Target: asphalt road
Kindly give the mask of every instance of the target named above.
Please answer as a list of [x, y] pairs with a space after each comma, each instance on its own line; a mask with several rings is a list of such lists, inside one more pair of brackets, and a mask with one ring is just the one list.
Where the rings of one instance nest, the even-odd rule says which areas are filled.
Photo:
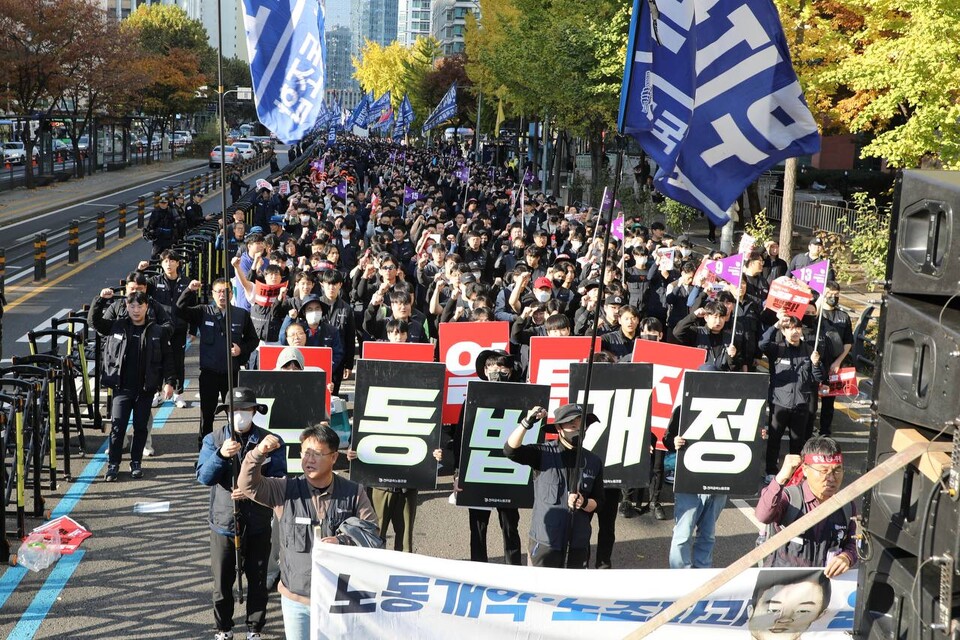
[[[200, 638], [213, 636], [209, 559], [209, 531], [206, 524], [208, 490], [196, 483], [194, 471], [199, 410], [196, 395], [197, 345], [187, 352], [188, 409], [173, 409], [169, 404], [155, 412], [152, 434], [157, 456], [144, 460], [145, 479], [131, 480], [125, 458], [119, 483], [107, 484], [99, 480], [104, 470], [103, 435], [88, 430], [86, 458], [74, 458], [74, 483], [60, 482], [57, 492], [44, 492], [55, 516], [66, 512], [94, 533], [82, 545], [82, 555], [64, 556], [55, 567], [35, 574], [18, 568], [0, 567], [0, 638]], [[47, 325], [51, 316], [89, 302], [102, 286], [112, 286], [143, 257], [149, 255], [149, 246], [134, 233], [123, 247], [84, 255], [79, 266], [51, 271], [49, 283], [14, 301], [4, 317], [4, 356], [27, 353], [26, 331]], [[421, 492], [415, 531], [416, 552], [446, 558], [469, 558], [467, 511], [449, 504], [450, 476], [441, 476], [438, 490]], [[630, 519], [618, 518], [613, 563], [616, 569], [666, 568], [673, 520], [657, 521], [647, 514]], [[757, 530], [749, 515], [756, 500], [731, 500], [719, 520], [714, 558], [715, 566], [727, 566], [754, 546]], [[833, 427], [845, 450], [850, 483], [862, 472], [867, 446], [867, 427], [839, 410]], [[279, 638], [283, 636], [278, 595], [272, 594], [264, 638]], [[489, 538], [490, 562], [503, 562], [499, 531], [494, 517]], [[169, 511], [145, 514], [134, 511], [137, 503], [169, 502]], [[521, 512], [521, 531], [525, 540], [529, 524], [529, 511]], [[115, 198], [125, 198], [157, 187], [141, 186]], [[671, 516], [672, 495], [668, 488], [663, 499]], [[56, 212], [44, 220], [66, 218], [76, 213]], [[42, 518], [28, 518], [29, 529], [42, 523]], [[182, 181], [175, 175], [160, 184]], [[7, 527], [16, 525], [8, 512]], [[234, 616], [242, 629], [242, 615]]]

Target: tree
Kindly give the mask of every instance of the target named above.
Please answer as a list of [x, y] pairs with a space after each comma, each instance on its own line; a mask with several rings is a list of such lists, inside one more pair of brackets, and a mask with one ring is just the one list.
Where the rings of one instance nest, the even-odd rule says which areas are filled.
[[217, 54], [207, 43], [206, 31], [199, 21], [190, 19], [183, 10], [174, 5], [140, 5], [140, 7], [121, 25], [126, 41], [138, 43], [143, 52], [137, 66], [140, 74], [149, 80], [139, 95], [139, 112], [149, 117], [147, 124], [147, 137], [151, 140], [156, 129], [162, 137], [173, 122], [175, 114], [195, 111], [200, 104], [196, 90], [209, 82], [201, 70], [215, 68]]
[[407, 82], [405, 74], [406, 66], [411, 58], [411, 51], [397, 41], [385, 46], [368, 39], [360, 52], [360, 56], [351, 58], [355, 69], [354, 77], [357, 79], [364, 91], [373, 91], [378, 97], [390, 90], [392, 101], [395, 105], [399, 104]]
[[[71, 78], [78, 73], [90, 48], [99, 44], [87, 40], [83, 30], [75, 28], [77, 24], [87, 24], [98, 9], [84, 0], [0, 0], [0, 21], [4, 26], [0, 31], [0, 76], [9, 87], [8, 94], [20, 115], [33, 117], [40, 116], [42, 121], [55, 109]], [[35, 133], [29, 125], [22, 133], [22, 140], [26, 149], [25, 182], [28, 189], [34, 186], [32, 165], [29, 161], [40, 138], [40, 128]]]
[[838, 118], [854, 132], [865, 132], [876, 136], [862, 151], [863, 156], [881, 157], [894, 167], [940, 166], [953, 169], [960, 168], [960, 78], [960, 6], [953, 0], [864, 0], [856, 5], [864, 18], [853, 39], [854, 55], [844, 58], [830, 78], [849, 89], [850, 95], [838, 102]]
[[[84, 31], [88, 42], [95, 43], [84, 58], [84, 62], [67, 81], [60, 102], [60, 112], [68, 136], [72, 144], [74, 158], [80, 158], [79, 138], [86, 133], [97, 114], [105, 111], [125, 116], [131, 98], [144, 85], [145, 79], [137, 72], [138, 52], [136, 48], [132, 50], [122, 39], [118, 22], [103, 11], [96, 11], [84, 25]], [[84, 162], [74, 162], [75, 175], [84, 178]]]

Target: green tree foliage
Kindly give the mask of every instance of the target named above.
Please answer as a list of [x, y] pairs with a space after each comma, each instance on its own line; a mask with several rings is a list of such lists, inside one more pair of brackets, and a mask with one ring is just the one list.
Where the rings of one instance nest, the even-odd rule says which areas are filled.
[[854, 36], [855, 52], [840, 63], [830, 78], [849, 89], [850, 95], [839, 103], [839, 115], [852, 131], [874, 133], [873, 141], [863, 149], [863, 156], [884, 157], [892, 166], [909, 167], [939, 163], [948, 168], [960, 168], [960, 63], [960, 4], [953, 0], [857, 0], [856, 5], [863, 16], [863, 24]]

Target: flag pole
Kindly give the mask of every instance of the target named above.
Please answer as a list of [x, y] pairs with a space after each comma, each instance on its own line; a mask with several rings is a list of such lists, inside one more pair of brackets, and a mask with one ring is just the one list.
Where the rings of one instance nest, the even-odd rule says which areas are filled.
[[465, 185], [464, 190], [464, 194], [462, 207], [462, 211], [466, 217], [466, 207], [471, 177], [471, 173], [467, 167], [468, 172], [468, 176]]
[[[591, 240], [591, 252], [592, 250], [592, 246], [595, 242], [602, 217], [603, 211], [603, 203], [606, 201], [608, 188], [605, 186], [602, 198], [599, 208], [597, 219], [593, 236]], [[612, 202], [611, 204], [611, 210], [612, 208]], [[611, 216], [610, 216], [612, 221], [612, 214]]]
[[826, 261], [826, 268], [824, 272], [824, 290], [821, 296], [820, 304], [817, 307], [817, 317], [818, 315], [817, 327], [815, 337], [814, 351], [817, 351], [818, 347], [822, 320], [822, 306], [823, 302], [822, 297], [826, 290], [826, 282], [829, 276], [830, 264], [829, 257]]

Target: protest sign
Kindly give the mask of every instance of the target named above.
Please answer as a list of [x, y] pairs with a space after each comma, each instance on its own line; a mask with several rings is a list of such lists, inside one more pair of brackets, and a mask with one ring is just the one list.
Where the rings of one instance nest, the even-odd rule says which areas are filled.
[[705, 362], [706, 350], [697, 348], [638, 339], [634, 344], [632, 362], [637, 363], [650, 363], [654, 365], [653, 369], [651, 413], [651, 431], [657, 438], [657, 449], [665, 450], [662, 439], [669, 425], [674, 407], [679, 404], [682, 390], [684, 371], [696, 369]]
[[819, 385], [819, 396], [824, 397], [849, 396], [857, 396], [859, 393], [856, 369], [853, 367], [839, 369], [837, 373], [829, 375], [828, 383]]
[[[590, 350], [590, 336], [569, 336], [563, 337], [535, 336], [530, 339], [529, 374], [529, 381], [534, 384], [550, 385], [550, 396], [548, 408], [548, 423], [553, 424], [553, 412], [558, 408], [568, 403], [570, 367], [573, 363], [588, 361]], [[598, 336], [596, 343], [596, 352], [602, 351], [601, 340]]]
[[433, 344], [427, 343], [396, 343], [373, 341], [368, 340], [363, 343], [362, 358], [368, 360], [387, 360], [413, 362], [434, 362], [435, 348]]
[[674, 270], [676, 249], [669, 247], [664, 247], [656, 249], [656, 255], [659, 259], [658, 267], [660, 271], [670, 271]]
[[753, 251], [757, 240], [752, 236], [746, 233], [744, 233], [741, 237], [738, 249], [738, 254], [743, 255], [747, 254]]
[[782, 311], [788, 315], [802, 319], [812, 298], [812, 296], [806, 288], [787, 276], [782, 276], [771, 282], [769, 292], [763, 307], [778, 312]]
[[267, 285], [266, 283], [257, 281], [254, 285], [254, 295], [251, 302], [261, 306], [269, 306], [277, 302], [281, 291], [286, 289], [288, 283], [284, 282], [274, 285]]
[[436, 487], [437, 464], [431, 452], [439, 448], [442, 404], [442, 391], [445, 368], [439, 363], [362, 360], [357, 363], [356, 391], [351, 446], [358, 456], [350, 463], [350, 479], [368, 486], [431, 489]]
[[[460, 460], [459, 484], [463, 491], [456, 493], [456, 505], [473, 507], [530, 508], [534, 501], [530, 466], [516, 464], [504, 456], [503, 449], [507, 439], [530, 409], [536, 406], [546, 406], [550, 390], [547, 386], [519, 383], [474, 381], [469, 382], [464, 413]], [[535, 426], [524, 434], [524, 444], [536, 443], [538, 433]]]
[[92, 535], [90, 531], [68, 516], [63, 515], [33, 529], [33, 533], [38, 533], [43, 535], [45, 539], [51, 539], [55, 533], [59, 535], [60, 541], [60, 554], [65, 555], [73, 554], [84, 540]]
[[[630, 363], [594, 363], [591, 381], [588, 412], [594, 413], [599, 419], [599, 423], [589, 426], [583, 438], [583, 447], [599, 456], [604, 463], [603, 478], [605, 486], [630, 488], [647, 486], [649, 482], [651, 398], [652, 392], [653, 365]], [[571, 402], [584, 403], [587, 363], [576, 363], [571, 365], [569, 396]]]
[[278, 191], [279, 195], [290, 195], [290, 180], [283, 180], [279, 182]]
[[481, 352], [488, 349], [509, 349], [509, 322], [455, 322], [441, 323], [439, 327], [440, 361], [445, 364], [447, 372], [444, 387], [444, 399], [443, 422], [447, 424], [454, 424], [459, 421], [461, 409], [465, 400], [467, 386], [470, 381], [479, 379], [476, 374], [475, 361]]
[[678, 435], [686, 440], [686, 444], [678, 451], [674, 489], [676, 493], [705, 494], [755, 495], [765, 462], [766, 443], [761, 432], [766, 420], [766, 407], [769, 384], [769, 375], [761, 373], [688, 371], [685, 375]]
[[715, 275], [719, 278], [729, 283], [739, 286], [741, 281], [743, 262], [743, 256], [738, 254], [719, 260], [713, 261], [712, 265]]
[[[326, 373], [327, 382], [332, 379], [332, 349], [328, 347], [297, 347], [304, 358], [304, 369], [319, 369]], [[262, 344], [258, 347], [259, 355], [259, 370], [274, 370], [281, 352], [286, 347], [278, 345], [270, 345]], [[330, 416], [331, 398], [331, 391], [325, 387], [324, 394], [326, 401], [325, 408], [326, 414]], [[316, 389], [311, 392], [314, 397], [318, 394], [320, 390]]]

